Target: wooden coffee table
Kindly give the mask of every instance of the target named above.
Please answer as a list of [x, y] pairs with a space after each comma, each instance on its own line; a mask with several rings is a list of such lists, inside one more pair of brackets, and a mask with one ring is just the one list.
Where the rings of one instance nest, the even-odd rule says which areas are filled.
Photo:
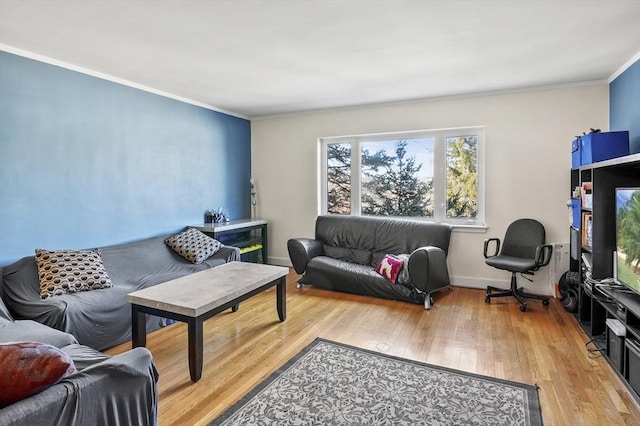
[[277, 289], [277, 310], [280, 321], [286, 320], [286, 277], [289, 268], [277, 266], [240, 262], [232, 262], [216, 267], [127, 294], [127, 300], [132, 306], [132, 347], [146, 346], [146, 313], [188, 323], [188, 345], [190, 378], [194, 383], [201, 378], [203, 362], [203, 322], [230, 307], [235, 312], [238, 308], [239, 303], [275, 285]]

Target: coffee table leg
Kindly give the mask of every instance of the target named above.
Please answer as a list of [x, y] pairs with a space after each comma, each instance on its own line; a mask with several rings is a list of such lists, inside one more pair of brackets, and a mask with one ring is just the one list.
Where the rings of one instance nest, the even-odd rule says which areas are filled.
[[143, 312], [139, 312], [138, 305], [132, 304], [132, 347], [142, 347], [146, 346], [146, 314]]
[[196, 383], [201, 378], [203, 365], [203, 322], [202, 318], [191, 318], [188, 323], [188, 343], [189, 365], [191, 380]]
[[285, 321], [286, 317], [286, 277], [281, 277], [277, 285], [277, 308], [278, 314], [280, 321]]

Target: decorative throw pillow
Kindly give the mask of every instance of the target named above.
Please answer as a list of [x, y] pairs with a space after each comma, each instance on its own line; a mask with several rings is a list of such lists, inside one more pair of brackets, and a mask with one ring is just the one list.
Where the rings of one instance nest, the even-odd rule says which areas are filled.
[[77, 372], [72, 359], [65, 353], [53, 346], [44, 343], [28, 342], [17, 342], [15, 343], [0, 344], [0, 408], [4, 407], [43, 390], [57, 383], [65, 377]]
[[381, 275], [392, 283], [395, 284], [403, 264], [403, 261], [393, 255], [386, 254], [381, 261], [377, 266], [375, 270], [377, 273]]
[[43, 299], [64, 294], [112, 287], [112, 283], [103, 264], [99, 250], [84, 250], [80, 251], [64, 250], [50, 251], [36, 248], [35, 255], [40, 283], [40, 294]]
[[199, 264], [214, 254], [222, 248], [222, 243], [210, 237], [194, 228], [190, 228], [178, 234], [172, 236], [166, 239], [165, 243], [177, 253], [194, 264]]

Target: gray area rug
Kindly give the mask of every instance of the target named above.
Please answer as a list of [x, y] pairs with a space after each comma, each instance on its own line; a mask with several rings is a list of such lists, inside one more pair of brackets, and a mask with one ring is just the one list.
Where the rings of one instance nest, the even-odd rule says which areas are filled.
[[542, 425], [540, 406], [536, 387], [435, 366], [317, 338], [299, 353], [211, 423], [211, 425], [482, 425]]

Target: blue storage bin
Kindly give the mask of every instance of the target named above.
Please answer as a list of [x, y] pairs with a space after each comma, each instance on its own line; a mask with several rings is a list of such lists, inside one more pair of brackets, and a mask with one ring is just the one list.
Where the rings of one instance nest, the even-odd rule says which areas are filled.
[[572, 169], [574, 169], [578, 168], [582, 165], [581, 158], [581, 143], [580, 138], [578, 138], [572, 141]]
[[581, 165], [585, 165], [618, 157], [629, 155], [629, 135], [628, 131], [619, 131], [617, 132], [605, 132], [588, 134], [580, 137], [580, 145], [579, 149], [581, 160]]

